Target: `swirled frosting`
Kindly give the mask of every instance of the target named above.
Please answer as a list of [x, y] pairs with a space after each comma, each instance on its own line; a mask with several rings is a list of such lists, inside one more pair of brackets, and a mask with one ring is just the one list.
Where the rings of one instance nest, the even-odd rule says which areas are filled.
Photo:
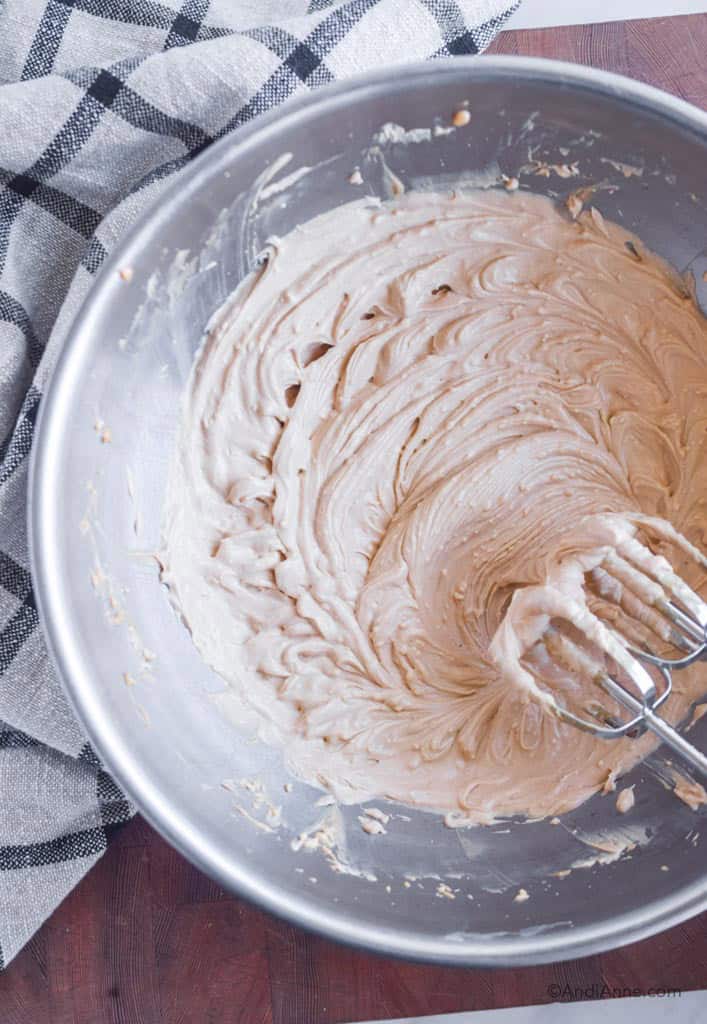
[[[578, 804], [644, 755], [652, 740], [605, 742], [560, 723], [537, 694], [510, 681], [490, 656], [488, 648], [516, 588], [545, 580], [547, 561], [588, 516], [642, 513], [666, 518], [698, 545], [705, 545], [707, 474], [707, 324], [680, 280], [626, 232], [589, 211], [574, 221], [543, 197], [489, 191], [463, 194], [412, 194], [384, 207], [365, 199], [332, 211], [272, 243], [266, 264], [244, 281], [208, 333], [189, 384], [164, 517], [163, 575], [203, 657], [269, 724], [295, 772], [349, 802], [374, 794], [449, 813], [449, 820], [490, 821], [497, 815], [553, 815]], [[699, 689], [699, 670], [681, 673], [668, 717], [680, 718]]]

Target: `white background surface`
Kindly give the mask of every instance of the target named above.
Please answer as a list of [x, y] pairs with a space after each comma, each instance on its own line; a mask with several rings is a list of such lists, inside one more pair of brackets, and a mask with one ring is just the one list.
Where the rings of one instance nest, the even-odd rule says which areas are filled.
[[564, 1003], [498, 1010], [467, 1012], [419, 1018], [405, 1018], [394, 1021], [369, 1022], [369, 1024], [599, 1024], [626, 1024], [633, 1021], [642, 1024], [704, 1024], [707, 1019], [707, 990], [665, 997], [611, 998], [593, 1001]]
[[523, 0], [520, 8], [505, 25], [509, 29], [529, 28], [592, 23], [707, 12], [707, 0], [615, 0], [610, 5], [604, 0]]

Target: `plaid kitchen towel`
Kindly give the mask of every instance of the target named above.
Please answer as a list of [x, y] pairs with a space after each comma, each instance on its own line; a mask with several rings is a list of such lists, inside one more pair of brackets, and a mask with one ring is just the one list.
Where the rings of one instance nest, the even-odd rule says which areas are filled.
[[5, 965], [105, 850], [113, 831], [135, 813], [81, 735], [50, 665], [39, 625], [29, 570], [25, 518], [28, 459], [39, 404], [67, 328], [114, 243], [160, 191], [166, 179], [216, 139], [289, 96], [375, 66], [484, 50], [516, 5], [512, 0], [0, 0], [0, 967]]

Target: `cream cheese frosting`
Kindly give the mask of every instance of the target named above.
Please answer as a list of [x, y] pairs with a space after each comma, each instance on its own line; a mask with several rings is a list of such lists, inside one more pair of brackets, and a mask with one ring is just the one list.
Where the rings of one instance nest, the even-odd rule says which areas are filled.
[[[515, 591], [547, 583], [548, 565], [594, 517], [660, 516], [704, 548], [707, 471], [707, 324], [681, 280], [626, 232], [590, 210], [574, 221], [546, 199], [525, 193], [485, 192], [405, 195], [387, 206], [366, 198], [331, 211], [271, 243], [264, 265], [246, 279], [212, 325], [191, 374], [164, 512], [163, 576], [204, 660], [261, 716], [294, 772], [350, 803], [375, 794], [446, 813], [448, 822], [487, 822], [504, 815], [553, 816], [577, 805], [644, 756], [653, 740], [603, 742], [557, 720], [543, 691], [515, 683], [489, 649]], [[701, 692], [700, 667], [679, 673], [667, 717], [677, 721]]]

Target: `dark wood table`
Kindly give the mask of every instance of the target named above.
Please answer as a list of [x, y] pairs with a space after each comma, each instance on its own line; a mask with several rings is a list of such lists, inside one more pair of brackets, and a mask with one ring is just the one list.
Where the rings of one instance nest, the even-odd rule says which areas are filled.
[[[707, 986], [707, 913], [654, 938], [610, 953], [550, 966], [497, 971], [427, 967], [375, 957], [340, 947], [274, 919], [227, 893], [197, 871], [139, 819], [125, 827], [102, 860], [0, 977], [0, 1024], [326, 1024], [550, 1002], [552, 985], [579, 987], [698, 989]], [[649, 82], [707, 108], [707, 14], [684, 17], [501, 34], [488, 52], [553, 57], [616, 71]], [[678, 999], [673, 1003], [675, 1020], [681, 1020]]]

